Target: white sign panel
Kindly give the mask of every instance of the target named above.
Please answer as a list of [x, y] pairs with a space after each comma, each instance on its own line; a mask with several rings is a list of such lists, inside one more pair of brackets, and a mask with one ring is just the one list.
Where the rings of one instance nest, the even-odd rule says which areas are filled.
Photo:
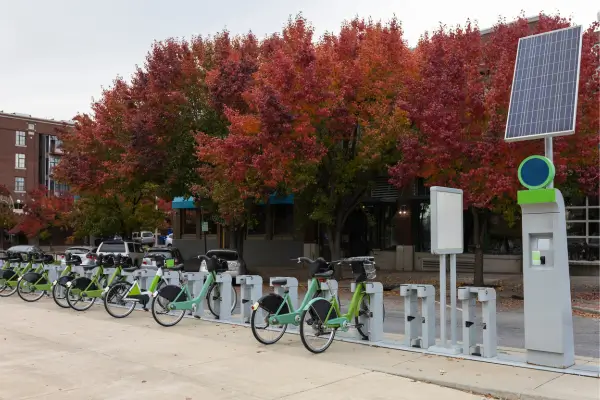
[[431, 250], [432, 254], [458, 254], [463, 253], [464, 246], [463, 239], [463, 191], [459, 189], [448, 188], [435, 186], [430, 188], [431, 198]]

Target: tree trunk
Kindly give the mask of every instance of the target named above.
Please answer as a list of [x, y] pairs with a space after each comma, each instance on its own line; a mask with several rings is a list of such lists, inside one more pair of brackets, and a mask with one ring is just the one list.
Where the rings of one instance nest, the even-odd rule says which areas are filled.
[[483, 266], [484, 262], [483, 243], [487, 227], [487, 212], [472, 207], [471, 209], [473, 216], [473, 240], [475, 247], [474, 277], [473, 284], [475, 286], [484, 286], [484, 281]]
[[[337, 227], [327, 226], [326, 231], [328, 238], [328, 244], [330, 251], [331, 257], [331, 261], [335, 261], [341, 259], [341, 228]], [[339, 281], [343, 278], [343, 272], [340, 266], [336, 266], [334, 272], [334, 278]]]
[[236, 226], [232, 228], [231, 236], [232, 240], [232, 247], [238, 252], [239, 256], [243, 259], [244, 247], [244, 227], [242, 226]]

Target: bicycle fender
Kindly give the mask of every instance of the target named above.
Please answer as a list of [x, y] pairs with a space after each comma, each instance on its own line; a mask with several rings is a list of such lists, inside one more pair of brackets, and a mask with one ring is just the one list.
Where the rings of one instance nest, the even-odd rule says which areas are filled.
[[57, 280], [57, 284], [61, 285], [62, 286], [66, 286], [68, 282], [69, 282], [75, 279], [75, 276], [73, 275], [67, 275], [61, 277]]
[[[95, 284], [91, 286], [89, 285], [92, 281], [92, 280], [86, 277], [79, 277], [69, 282], [70, 284], [71, 285], [67, 284], [67, 286], [69, 286], [75, 289], [83, 290], [97, 290], [97, 286]], [[87, 288], [90, 286], [89, 289]]]
[[17, 274], [14, 270], [10, 269], [5, 269], [7, 270], [0, 270], [0, 279], [10, 280], [11, 279]]
[[[338, 317], [337, 313], [335, 309], [331, 310], [331, 302], [321, 297], [317, 297], [308, 302], [308, 303], [303, 309], [303, 311], [309, 311], [314, 320], [318, 316], [321, 321], [330, 320]], [[317, 315], [312, 315], [316, 312]]]
[[174, 302], [177, 298], [177, 302], [187, 301], [187, 296], [185, 292], [182, 292], [182, 287], [175, 285], [168, 285], [161, 287], [158, 291], [158, 295], [166, 299], [170, 302]]
[[46, 279], [39, 279], [42, 278], [42, 274], [34, 272], [28, 272], [22, 276], [22, 279], [30, 283], [35, 284], [47, 284], [47, 283]]
[[283, 304], [283, 306], [281, 306], [284, 302], [284, 298], [278, 294], [274, 293], [270, 293], [263, 296], [252, 306], [253, 311], [260, 307], [264, 309], [268, 312], [274, 314], [279, 310], [279, 314], [287, 314], [290, 312], [287, 304]]

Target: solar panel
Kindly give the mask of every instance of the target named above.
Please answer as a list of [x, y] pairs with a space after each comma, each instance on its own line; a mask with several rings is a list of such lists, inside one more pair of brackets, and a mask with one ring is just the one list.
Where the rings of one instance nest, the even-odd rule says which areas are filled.
[[505, 136], [506, 141], [528, 140], [548, 136], [571, 135], [575, 130], [575, 117], [576, 113], [582, 37], [581, 25], [521, 38], [519, 41]]

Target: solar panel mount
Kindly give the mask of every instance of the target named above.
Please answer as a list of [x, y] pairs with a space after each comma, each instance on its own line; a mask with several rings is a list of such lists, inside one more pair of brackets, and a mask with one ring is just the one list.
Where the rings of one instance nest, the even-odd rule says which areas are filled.
[[519, 39], [505, 137], [505, 141], [518, 141], [573, 134], [575, 130], [582, 38], [582, 26], [575, 26], [530, 36]]

